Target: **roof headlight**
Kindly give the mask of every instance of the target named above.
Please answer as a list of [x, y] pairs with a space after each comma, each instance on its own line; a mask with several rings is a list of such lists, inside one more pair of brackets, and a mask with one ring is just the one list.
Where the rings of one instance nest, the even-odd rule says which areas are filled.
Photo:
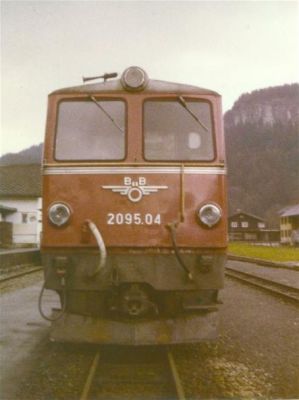
[[222, 211], [220, 207], [219, 206], [215, 204], [210, 203], [204, 205], [199, 208], [198, 212], [198, 216], [201, 223], [210, 228], [216, 225], [220, 220], [222, 216]]
[[63, 203], [55, 203], [50, 206], [50, 207], [48, 211], [48, 215], [50, 222], [59, 227], [65, 225], [69, 220], [71, 216], [71, 211], [70, 207]]
[[146, 73], [142, 68], [135, 66], [131, 66], [124, 71], [121, 78], [121, 82], [124, 88], [128, 90], [136, 91], [141, 90], [145, 88], [148, 82], [148, 77]]

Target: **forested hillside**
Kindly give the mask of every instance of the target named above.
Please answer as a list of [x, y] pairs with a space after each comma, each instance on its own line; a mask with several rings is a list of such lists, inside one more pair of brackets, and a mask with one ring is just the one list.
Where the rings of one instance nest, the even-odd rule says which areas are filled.
[[273, 225], [277, 219], [277, 211], [287, 205], [299, 202], [299, 84], [294, 84], [254, 91], [250, 94], [245, 94], [241, 96], [230, 111], [225, 114], [225, 131], [229, 177], [229, 203], [231, 214], [239, 208], [245, 211], [264, 217]]
[[0, 165], [27, 164], [40, 164], [42, 158], [43, 144], [41, 143], [42, 144], [32, 146], [29, 148], [22, 151], [18, 153], [8, 153], [4, 155], [0, 158]]
[[[225, 114], [224, 119], [229, 178], [229, 203], [230, 213], [235, 212], [238, 208], [266, 219], [273, 225], [278, 223], [277, 211], [286, 206], [299, 202], [299, 84], [294, 84], [264, 89], [244, 94], [237, 100], [232, 109]], [[42, 143], [16, 154], [6, 154], [0, 160], [0, 165], [15, 164], [29, 164], [40, 163], [42, 155]]]

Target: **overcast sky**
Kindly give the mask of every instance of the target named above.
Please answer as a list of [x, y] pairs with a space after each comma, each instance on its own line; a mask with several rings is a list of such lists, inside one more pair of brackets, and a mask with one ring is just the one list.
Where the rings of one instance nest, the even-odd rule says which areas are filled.
[[18, 151], [43, 141], [48, 93], [59, 88], [81, 84], [82, 75], [97, 75], [106, 72], [121, 72], [131, 64], [143, 67], [151, 78], [191, 84], [215, 90], [222, 94], [224, 110], [228, 110], [242, 93], [265, 87], [298, 82], [299, 60], [298, 1], [101, 1], [1, 1], [2, 92], [2, 115], [1, 154]]

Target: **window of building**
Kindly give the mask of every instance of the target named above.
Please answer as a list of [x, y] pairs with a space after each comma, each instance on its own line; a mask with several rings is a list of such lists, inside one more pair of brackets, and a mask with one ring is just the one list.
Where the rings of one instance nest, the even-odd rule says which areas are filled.
[[258, 223], [258, 228], [262, 229], [265, 228], [265, 223], [261, 222]]
[[22, 223], [28, 223], [28, 214], [26, 213], [22, 213]]
[[238, 226], [238, 222], [234, 221], [231, 222], [231, 227], [233, 228], [237, 228]]
[[247, 221], [242, 221], [241, 224], [242, 228], [248, 228], [249, 225]]

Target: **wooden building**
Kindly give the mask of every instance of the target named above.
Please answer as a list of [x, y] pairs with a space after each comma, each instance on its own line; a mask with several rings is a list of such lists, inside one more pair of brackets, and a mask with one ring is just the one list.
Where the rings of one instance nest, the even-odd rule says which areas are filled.
[[279, 211], [280, 217], [280, 240], [282, 244], [290, 245], [299, 246], [299, 204], [287, 207]]
[[252, 214], [246, 213], [240, 210], [238, 212], [230, 216], [228, 221], [229, 231], [229, 239], [232, 241], [239, 241], [262, 242], [279, 242], [279, 230], [272, 229], [268, 229], [267, 224], [265, 220]]

